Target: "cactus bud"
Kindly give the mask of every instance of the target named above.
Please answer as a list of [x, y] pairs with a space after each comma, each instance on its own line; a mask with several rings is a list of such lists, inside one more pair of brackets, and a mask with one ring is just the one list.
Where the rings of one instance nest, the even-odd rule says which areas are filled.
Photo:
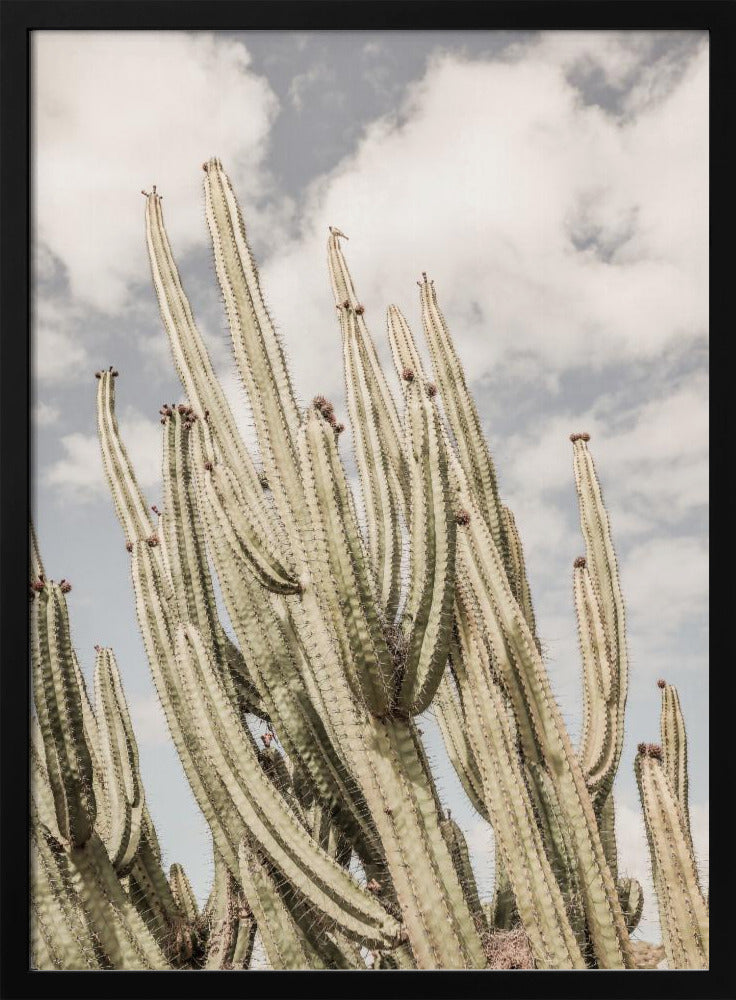
[[662, 749], [660, 745], [656, 744], [649, 744], [647, 748], [648, 754], [651, 758], [658, 760], [662, 760]]
[[97, 379], [101, 379], [101, 375], [102, 375], [101, 371], [96, 371], [95, 374], [95, 378]]
[[265, 473], [262, 473], [259, 477], [259, 482], [261, 486], [264, 491], [271, 489], [269, 484], [268, 479]]
[[213, 470], [213, 466], [212, 462], [208, 461], [205, 461], [204, 466], [205, 470], [210, 472]]
[[355, 309], [355, 313], [358, 315], [363, 315], [365, 310], [363, 305], [357, 305]]
[[72, 584], [65, 579], [60, 580], [60, 589], [63, 594], [69, 593], [72, 589]]
[[147, 538], [147, 543], [151, 548], [155, 547], [159, 545], [159, 540], [157, 534], [153, 534]]
[[133, 545], [132, 542], [128, 541], [125, 545], [126, 550], [130, 553], [131, 553], [133, 549]]
[[402, 372], [402, 379], [410, 383], [414, 381], [414, 373], [410, 368], [405, 368]]
[[261, 739], [266, 749], [268, 749], [274, 737], [272, 733], [268, 732], [261, 735]]
[[177, 408], [178, 412], [182, 415], [186, 413], [187, 411], [187, 406], [184, 404], [179, 404]]
[[32, 582], [31, 586], [34, 592], [39, 592], [43, 590], [45, 585], [45, 582], [42, 576], [40, 576]]
[[426, 387], [426, 391], [429, 398], [434, 398], [437, 394], [437, 386], [433, 383], [428, 383]]
[[335, 430], [337, 434], [341, 434], [345, 429], [345, 424], [341, 422], [335, 425]]
[[588, 442], [590, 439], [590, 434], [586, 432], [584, 432], [580, 434], [580, 439], [584, 441], [584, 442]]
[[455, 519], [456, 523], [460, 526], [467, 526], [470, 522], [471, 518], [469, 512], [466, 510], [459, 510], [455, 515]]
[[343, 301], [342, 305], [345, 309], [349, 309], [350, 307], [350, 303], [349, 299], [347, 299]]
[[643, 756], [646, 755], [647, 749], [647, 744], [640, 742], [637, 747], [638, 754]]
[[660, 689], [664, 689], [666, 686], [666, 682], [665, 680], [661, 678], [657, 680], [657, 685]]
[[578, 556], [574, 561], [574, 568], [584, 568], [586, 565], [586, 558], [582, 556]]
[[376, 893], [380, 892], [382, 887], [380, 882], [373, 878], [366, 884], [366, 889], [371, 892]]

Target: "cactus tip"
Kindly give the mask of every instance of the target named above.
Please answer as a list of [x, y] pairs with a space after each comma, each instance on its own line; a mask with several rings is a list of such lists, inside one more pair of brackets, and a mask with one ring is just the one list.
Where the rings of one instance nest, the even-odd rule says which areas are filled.
[[360, 305], [357, 305], [355, 309], [355, 313], [358, 315], [363, 315], [365, 311], [365, 310], [363, 305], [359, 304]]
[[574, 561], [574, 568], [584, 568], [586, 565], [586, 558], [583, 556], [578, 556]]
[[666, 681], [661, 678], [657, 680], [657, 684], [658, 688], [663, 689], [666, 687]]

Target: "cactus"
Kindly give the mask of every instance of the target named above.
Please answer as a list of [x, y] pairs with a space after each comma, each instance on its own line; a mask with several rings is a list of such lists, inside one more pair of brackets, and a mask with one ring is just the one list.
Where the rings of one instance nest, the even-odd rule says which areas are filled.
[[[403, 397], [397, 407], [343, 252], [344, 233], [330, 228], [327, 261], [342, 341], [347, 403], [363, 505], [361, 520], [340, 453], [341, 422], [323, 395], [301, 408], [265, 301], [239, 206], [219, 159], [204, 163], [206, 216], [237, 365], [253, 411], [258, 455], [246, 448], [200, 336], [174, 260], [155, 187], [146, 196], [146, 236], [154, 286], [186, 402], [162, 405], [164, 507], [151, 512], [139, 487], [115, 418], [116, 369], [97, 372], [97, 410], [102, 459], [131, 564], [138, 619], [155, 684], [184, 771], [212, 833], [216, 872], [210, 896], [201, 910], [180, 865], [166, 875], [139, 773], [137, 747], [113, 653], [97, 650], [94, 709], [70, 643], [64, 585], [47, 583], [33, 532], [31, 563], [36, 724], [33, 757], [34, 957], [39, 968], [249, 968], [256, 926], [273, 968], [366, 968], [365, 949], [371, 948], [371, 968], [644, 968], [658, 964], [660, 949], [629, 939], [642, 913], [642, 887], [617, 873], [612, 788], [621, 757], [628, 678], [624, 610], [608, 519], [586, 434], [572, 435], [574, 470], [586, 556], [575, 560], [574, 588], [583, 670], [584, 726], [581, 746], [573, 748], [544, 667], [521, 542], [512, 511], [501, 502], [496, 471], [432, 281], [419, 281], [423, 324], [434, 371], [429, 379], [409, 325], [395, 305], [388, 310], [388, 337]], [[688, 822], [685, 735], [677, 695], [667, 687], [662, 716], [663, 764], [649, 750], [636, 758], [669, 964], [707, 962], [707, 911], [697, 884]], [[477, 812], [493, 826], [497, 845], [496, 892], [492, 904], [482, 904], [463, 835], [439, 796], [416, 720], [427, 709], [434, 712], [458, 777]], [[210, 566], [214, 569], [236, 640], [230, 640], [220, 620]], [[253, 718], [265, 727], [262, 748], [254, 736]]]

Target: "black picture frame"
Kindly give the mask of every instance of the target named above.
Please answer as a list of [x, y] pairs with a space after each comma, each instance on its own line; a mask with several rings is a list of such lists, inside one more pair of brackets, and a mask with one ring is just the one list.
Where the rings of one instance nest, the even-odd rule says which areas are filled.
[[[4, 0], [0, 7], [2, 130], [2, 278], [0, 360], [0, 571], [1, 575], [0, 688], [0, 823], [0, 997], [48, 997], [288, 997], [312, 994], [326, 996], [493, 996], [518, 998], [595, 996], [611, 998], [685, 997], [723, 999], [736, 996], [736, 969], [729, 946], [736, 927], [733, 902], [736, 898], [729, 800], [736, 790], [729, 712], [734, 704], [733, 652], [726, 643], [726, 626], [736, 604], [733, 566], [734, 454], [732, 393], [728, 355], [732, 318], [729, 314], [734, 213], [730, 184], [734, 169], [730, 139], [736, 123], [733, 112], [736, 83], [736, 6], [731, 2], [558, 2], [554, 0], [393, 2], [389, 0], [251, 0], [128, 0]], [[29, 498], [30, 296], [30, 35], [35, 29], [87, 29], [389, 29], [696, 29], [710, 31], [711, 87], [711, 311], [715, 322], [712, 344], [711, 443], [713, 456], [711, 605], [713, 610], [711, 648], [714, 676], [712, 714], [712, 892], [711, 968], [707, 971], [601, 972], [593, 979], [578, 972], [495, 972], [490, 980], [485, 972], [384, 972], [379, 979], [347, 972], [253, 972], [248, 979], [217, 972], [128, 972], [101, 976], [83, 972], [36, 972], [28, 969], [28, 723], [29, 713], [27, 591]]]

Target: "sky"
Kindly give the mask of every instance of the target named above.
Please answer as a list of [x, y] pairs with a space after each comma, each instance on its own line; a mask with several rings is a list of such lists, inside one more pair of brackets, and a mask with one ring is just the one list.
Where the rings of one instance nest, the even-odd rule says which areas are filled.
[[[700, 32], [62, 32], [33, 32], [33, 349], [34, 515], [47, 575], [74, 583], [69, 602], [73, 639], [86, 676], [91, 679], [96, 643], [116, 651], [136, 730], [147, 797], [167, 861], [184, 863], [200, 901], [207, 897], [212, 871], [210, 838], [171, 745], [136, 624], [129, 558], [104, 479], [95, 426], [95, 370], [113, 364], [120, 372], [117, 394], [121, 430], [150, 503], [161, 502], [159, 405], [182, 397], [152, 288], [144, 238], [144, 190], [157, 183], [174, 252], [198, 323], [248, 440], [254, 437], [233, 361], [204, 218], [201, 163], [219, 155], [238, 194], [270, 309], [283, 340], [300, 401], [324, 393], [345, 412], [340, 337], [326, 266], [327, 226], [336, 225], [351, 238], [344, 248], [378, 348], [391, 371], [385, 328], [386, 307], [397, 303], [421, 340], [417, 277], [428, 271], [469, 377], [497, 469], [501, 494], [517, 515], [548, 672], [572, 736], [581, 735], [581, 672], [572, 595], [572, 562], [582, 552], [568, 434], [588, 430], [612, 525], [627, 611], [630, 681], [624, 749], [615, 790], [620, 867], [643, 882], [647, 900], [638, 938], [660, 939], [633, 764], [637, 742], [659, 741], [659, 676], [677, 685], [688, 728], [691, 812], [699, 869], [708, 884], [708, 38]], [[493, 891], [493, 835], [464, 799], [430, 716], [424, 726], [441, 793], [468, 837], [482, 894]]]

